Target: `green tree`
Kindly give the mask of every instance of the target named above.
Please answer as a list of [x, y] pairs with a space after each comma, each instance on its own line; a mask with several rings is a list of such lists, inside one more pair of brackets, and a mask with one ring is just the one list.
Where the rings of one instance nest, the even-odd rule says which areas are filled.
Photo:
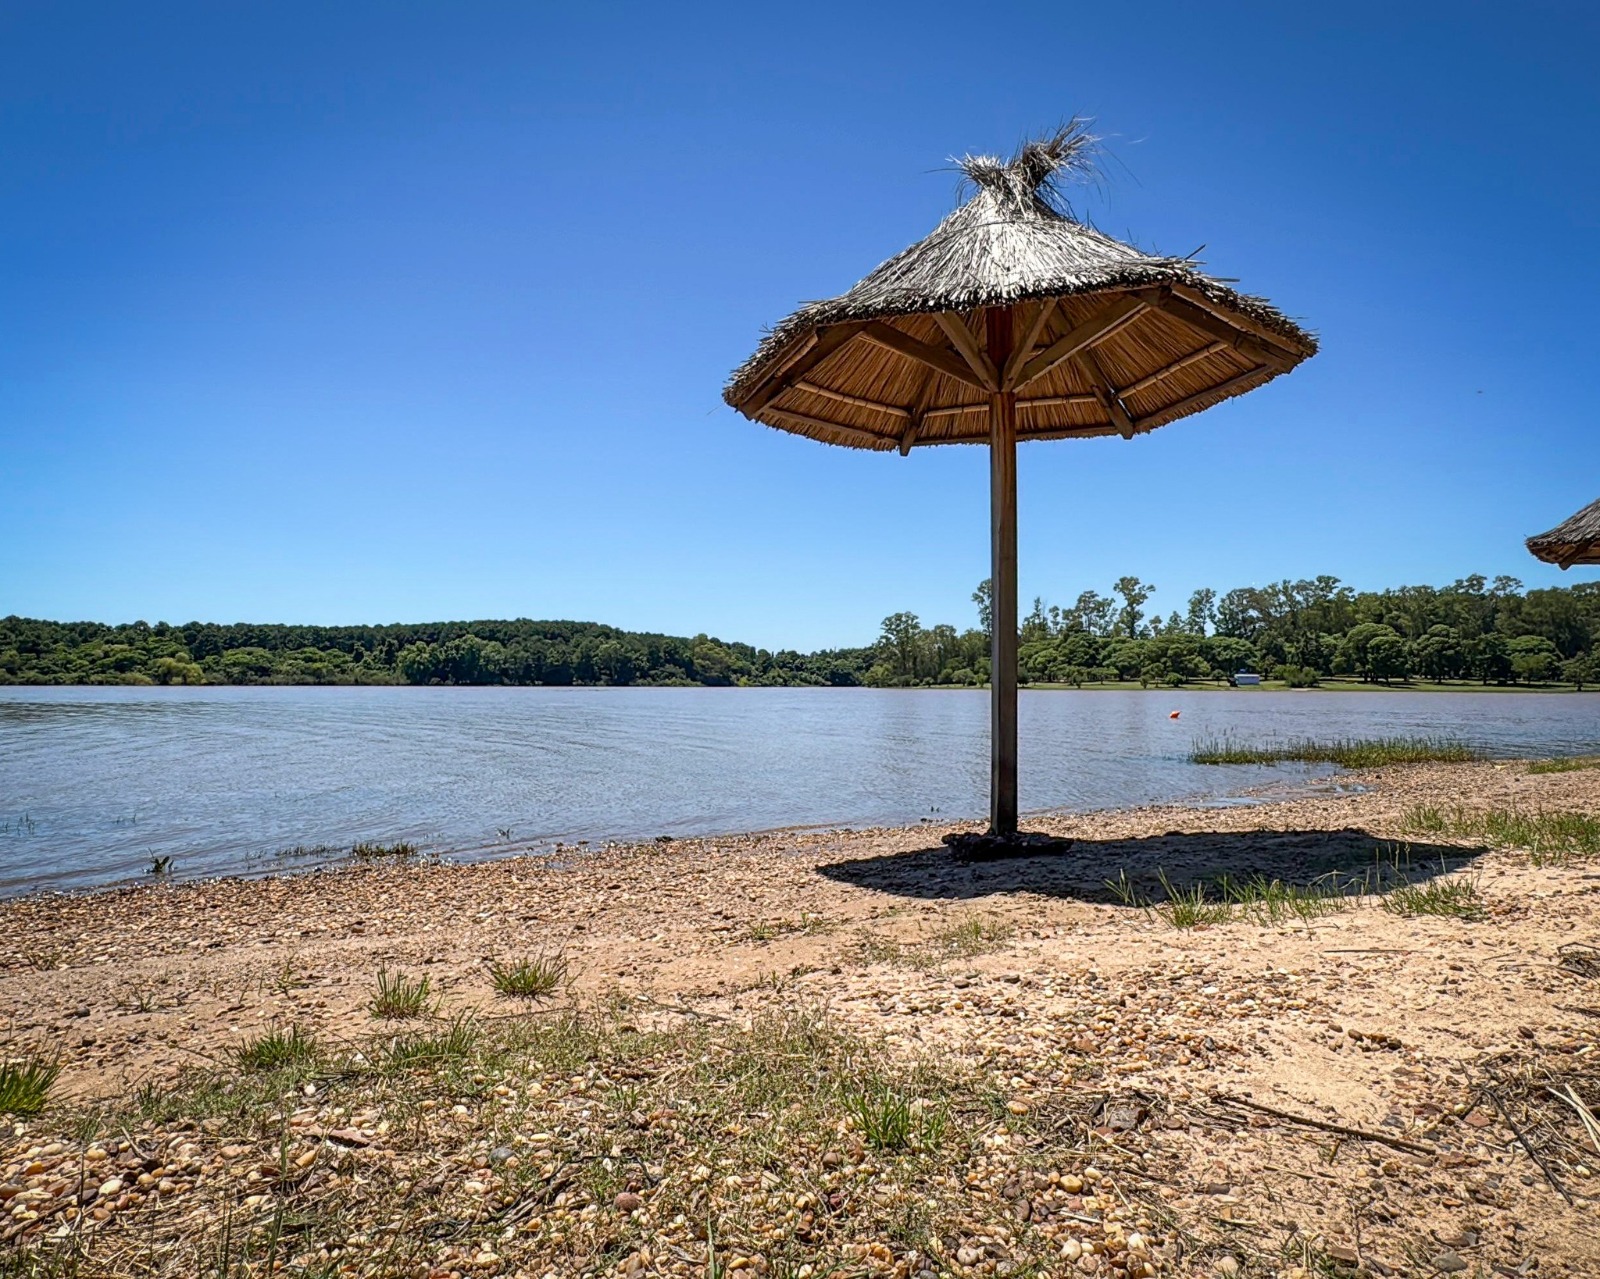
[[886, 617], [882, 624], [879, 646], [884, 662], [896, 680], [909, 683], [915, 681], [923, 671], [926, 642], [925, 634], [916, 615], [909, 612], [899, 612]]
[[1204, 637], [1215, 623], [1216, 613], [1216, 592], [1210, 588], [1199, 588], [1190, 595], [1185, 626], [1190, 633]]
[[1143, 583], [1137, 576], [1123, 576], [1114, 585], [1113, 590], [1123, 601], [1117, 617], [1118, 630], [1131, 639], [1140, 635], [1140, 624], [1143, 618], [1143, 606], [1155, 592], [1155, 586]]
[[971, 597], [977, 608], [979, 620], [979, 628], [986, 637], [992, 638], [993, 628], [993, 596], [992, 579], [986, 578], [978, 584]]

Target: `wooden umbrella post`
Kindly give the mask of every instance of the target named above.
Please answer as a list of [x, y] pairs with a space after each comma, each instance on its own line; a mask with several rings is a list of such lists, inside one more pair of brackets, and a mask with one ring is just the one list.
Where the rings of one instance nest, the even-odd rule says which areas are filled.
[[[1007, 837], [1017, 833], [1017, 587], [1016, 394], [999, 388], [990, 394], [991, 536], [991, 835]], [[985, 311], [987, 356], [995, 369], [1005, 369], [1011, 353], [1013, 340], [1013, 314], [1010, 308], [993, 307]]]

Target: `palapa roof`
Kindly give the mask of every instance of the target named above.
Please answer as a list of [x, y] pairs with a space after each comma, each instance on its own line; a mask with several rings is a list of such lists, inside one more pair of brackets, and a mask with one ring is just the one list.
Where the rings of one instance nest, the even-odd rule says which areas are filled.
[[[1263, 384], [1316, 352], [1316, 339], [1262, 299], [1244, 295], [1200, 271], [1191, 260], [1146, 254], [1075, 219], [1059, 193], [1061, 180], [1087, 168], [1094, 141], [1077, 121], [1050, 137], [1024, 145], [1010, 160], [969, 156], [958, 163], [976, 191], [926, 238], [897, 254], [839, 297], [807, 304], [772, 329], [749, 360], [733, 372], [723, 394], [728, 404], [756, 421], [831, 443], [882, 450], [929, 444], [987, 442], [988, 397], [995, 389], [1016, 391], [1018, 440], [1143, 433]], [[983, 309], [1014, 307], [1014, 355], [998, 370], [984, 353]]]
[[1544, 561], [1556, 564], [1565, 569], [1575, 564], [1600, 564], [1600, 499], [1584, 508], [1556, 527], [1542, 534], [1526, 539], [1526, 546], [1533, 555]]

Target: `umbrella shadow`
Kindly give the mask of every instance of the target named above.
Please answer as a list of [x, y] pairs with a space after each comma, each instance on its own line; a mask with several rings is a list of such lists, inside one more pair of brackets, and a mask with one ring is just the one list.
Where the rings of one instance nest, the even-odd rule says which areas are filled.
[[1178, 832], [1119, 839], [1077, 839], [1063, 851], [996, 861], [962, 862], [943, 846], [824, 864], [816, 872], [834, 881], [903, 897], [930, 900], [966, 900], [1023, 892], [1095, 903], [1131, 906], [1202, 888], [1212, 896], [1225, 879], [1235, 885], [1259, 879], [1293, 888], [1347, 893], [1384, 891], [1399, 884], [1422, 882], [1472, 864], [1487, 848], [1398, 841], [1353, 828], [1334, 830], [1266, 830], [1198, 833]]

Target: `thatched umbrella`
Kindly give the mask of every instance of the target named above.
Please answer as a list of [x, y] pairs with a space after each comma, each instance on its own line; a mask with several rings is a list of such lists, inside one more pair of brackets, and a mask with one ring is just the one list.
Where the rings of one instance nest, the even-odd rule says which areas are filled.
[[1316, 352], [1315, 339], [1263, 300], [1240, 294], [1183, 259], [1147, 255], [1076, 220], [1062, 198], [1060, 183], [1090, 166], [1094, 141], [1076, 121], [1053, 135], [1024, 145], [1010, 160], [968, 156], [958, 163], [975, 192], [925, 239], [894, 256], [841, 296], [806, 305], [775, 327], [724, 388], [726, 402], [751, 419], [824, 442], [886, 452], [943, 444], [989, 444], [991, 452], [992, 611], [991, 834], [1005, 839], [1016, 833], [1016, 441], [1119, 435], [1129, 439], [1262, 385]]
[[1526, 546], [1533, 555], [1546, 562], [1556, 564], [1564, 570], [1575, 564], [1600, 565], [1600, 499], [1581, 510], [1556, 527], [1542, 534], [1526, 539]]

